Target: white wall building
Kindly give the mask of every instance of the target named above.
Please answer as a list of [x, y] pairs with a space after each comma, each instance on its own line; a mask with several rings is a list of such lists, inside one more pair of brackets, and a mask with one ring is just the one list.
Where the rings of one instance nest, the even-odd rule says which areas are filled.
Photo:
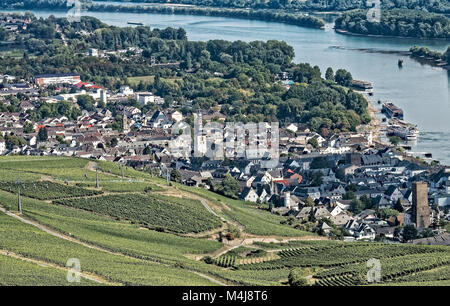
[[5, 153], [6, 149], [6, 144], [4, 140], [0, 140], [0, 154], [1, 154]]
[[123, 95], [128, 96], [132, 96], [134, 93], [133, 89], [128, 86], [121, 86], [120, 89], [120, 93]]

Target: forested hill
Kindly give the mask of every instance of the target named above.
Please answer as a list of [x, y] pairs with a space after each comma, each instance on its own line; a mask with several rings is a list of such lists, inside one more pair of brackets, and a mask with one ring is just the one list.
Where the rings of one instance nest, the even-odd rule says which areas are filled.
[[450, 39], [450, 19], [443, 15], [417, 11], [413, 10], [406, 10], [394, 9], [396, 10], [383, 11], [380, 23], [367, 21], [367, 11], [363, 10], [346, 13], [335, 20], [335, 29], [342, 30], [357, 34], [368, 35], [374, 35], [423, 38], [432, 39]]
[[[112, 0], [110, 1], [133, 2], [172, 3], [175, 4], [187, 4], [217, 7], [246, 8], [259, 9], [273, 9], [296, 10], [336, 11], [342, 11], [356, 9], [366, 8], [367, 0], [330, 0], [326, 1], [314, 0], [294, 0], [290, 1], [286, 0], [267, 0], [263, 1], [247, 0]], [[382, 7], [385, 9], [391, 9], [396, 8], [422, 10], [439, 13], [450, 13], [450, 0], [382, 0]]]

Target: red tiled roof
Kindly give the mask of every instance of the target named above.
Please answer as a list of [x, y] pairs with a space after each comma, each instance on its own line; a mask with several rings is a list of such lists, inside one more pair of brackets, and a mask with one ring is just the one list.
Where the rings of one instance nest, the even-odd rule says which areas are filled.
[[94, 84], [95, 83], [80, 82], [74, 85], [74, 86], [78, 88], [82, 88], [84, 86], [85, 88], [94, 89], [99, 89], [103, 88], [99, 86]]

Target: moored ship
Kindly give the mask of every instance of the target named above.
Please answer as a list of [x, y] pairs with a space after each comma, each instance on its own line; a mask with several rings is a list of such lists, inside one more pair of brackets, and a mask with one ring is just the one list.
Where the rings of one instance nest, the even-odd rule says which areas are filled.
[[128, 21], [127, 24], [132, 25], [142, 26], [145, 24], [142, 22], [138, 22]]
[[382, 111], [387, 117], [392, 118], [403, 119], [403, 110], [397, 106], [390, 102], [385, 102], [382, 107]]
[[352, 80], [351, 82], [351, 86], [362, 90], [373, 90], [373, 86], [372, 83], [366, 81], [356, 80]]
[[387, 137], [388, 136], [397, 136], [405, 140], [410, 141], [414, 141], [418, 139], [419, 133], [417, 126], [398, 119], [390, 119], [389, 124], [386, 130]]

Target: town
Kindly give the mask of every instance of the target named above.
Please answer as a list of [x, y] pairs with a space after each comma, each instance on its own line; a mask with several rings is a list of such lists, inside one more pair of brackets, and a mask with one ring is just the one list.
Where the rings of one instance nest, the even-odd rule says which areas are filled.
[[[338, 133], [326, 138], [310, 130], [303, 124], [292, 124], [279, 129], [279, 159], [275, 167], [268, 169], [262, 166], [263, 159], [246, 155], [239, 158], [216, 160], [170, 151], [170, 143], [180, 135], [173, 133], [173, 127], [187, 119], [175, 101], [169, 105], [164, 99], [149, 92], [135, 91], [128, 86], [122, 86], [119, 91], [113, 91], [90, 82], [82, 82], [77, 73], [35, 75], [30, 83], [7, 74], [2, 76], [0, 127], [0, 155], [68, 156], [115, 162], [184, 184], [212, 190], [232, 198], [236, 198], [286, 217], [285, 222], [300, 229], [311, 231], [337, 239], [399, 242], [407, 241], [419, 244], [449, 244], [449, 235], [445, 230], [445, 225], [450, 219], [450, 167], [432, 167], [406, 156], [394, 146], [384, 144], [375, 139], [371, 131]], [[223, 125], [227, 117], [216, 107], [198, 112], [201, 123], [213, 122]], [[40, 104], [45, 104], [54, 115], [43, 120], [33, 121], [33, 113]], [[56, 94], [50, 96], [45, 94], [49, 89]], [[8, 111], [15, 106], [18, 111]]]
[[[181, 291], [155, 292], [167, 299], [213, 303], [221, 300], [247, 302], [279, 300], [272, 290], [212, 290], [218, 286], [340, 286], [450, 286], [450, 179], [447, 70], [450, 53], [447, 41], [449, 28], [448, 6], [441, 0], [426, 5], [420, 1], [386, 1], [368, 4], [345, 1], [231, 1], [175, 0], [144, 3], [48, 0], [7, 1], [0, 2], [0, 139], [0, 286], [180, 286]], [[194, 286], [215, 286], [196, 292]]]

